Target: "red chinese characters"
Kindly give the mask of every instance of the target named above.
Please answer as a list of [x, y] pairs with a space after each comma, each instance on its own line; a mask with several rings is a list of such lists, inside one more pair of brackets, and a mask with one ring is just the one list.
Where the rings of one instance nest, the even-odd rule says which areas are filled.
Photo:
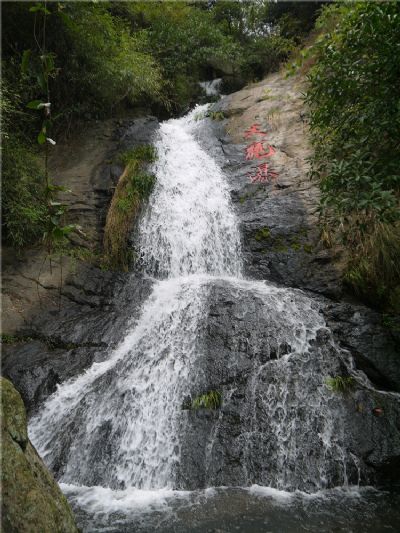
[[266, 135], [266, 132], [261, 131], [259, 128], [260, 128], [260, 124], [253, 124], [249, 129], [245, 131], [244, 136], [246, 138], [248, 138], [254, 135], [259, 135], [257, 134]]
[[[244, 132], [244, 137], [248, 138], [254, 135], [262, 135], [263, 140], [259, 141], [255, 141], [246, 147], [246, 160], [261, 159], [265, 159], [273, 156], [276, 152], [275, 148], [268, 144], [266, 144], [264, 139], [266, 135], [266, 133], [260, 130], [260, 124], [254, 124]], [[249, 173], [250, 180], [254, 183], [258, 182], [263, 183], [269, 182], [273, 179], [277, 178], [278, 174], [269, 168], [269, 165], [266, 161], [257, 166], [253, 174]]]
[[265, 156], [265, 154], [264, 147], [262, 142], [255, 142], [246, 147], [246, 160], [257, 159], [259, 159]]
[[254, 183], [258, 182], [260, 183], [264, 183], [276, 178], [277, 178], [278, 174], [274, 171], [270, 170], [268, 166], [268, 163], [263, 163], [259, 165], [258, 165], [256, 169], [256, 173], [250, 176], [251, 181]]

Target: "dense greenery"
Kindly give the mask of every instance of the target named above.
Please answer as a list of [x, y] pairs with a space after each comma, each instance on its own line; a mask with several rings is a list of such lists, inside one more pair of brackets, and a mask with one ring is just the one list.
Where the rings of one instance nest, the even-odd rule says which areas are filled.
[[325, 226], [325, 238], [328, 243], [333, 232], [341, 239], [352, 254], [346, 278], [351, 287], [371, 304], [389, 307], [392, 311], [400, 308], [400, 216], [399, 202], [400, 180], [400, 64], [398, 60], [400, 51], [400, 4], [393, 2], [363, 2], [327, 6], [318, 22], [319, 36], [311, 50], [315, 62], [309, 73], [310, 84], [307, 95], [315, 153], [312, 159], [312, 175], [320, 180], [322, 195], [322, 215]]

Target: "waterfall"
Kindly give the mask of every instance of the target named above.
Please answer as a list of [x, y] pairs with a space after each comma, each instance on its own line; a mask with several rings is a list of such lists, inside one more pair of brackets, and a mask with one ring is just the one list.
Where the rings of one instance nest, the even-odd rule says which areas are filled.
[[193, 110], [187, 117], [162, 124], [156, 146], [158, 157], [154, 167], [157, 184], [141, 224], [139, 238], [142, 262], [148, 274], [163, 278], [155, 283], [151, 296], [144, 304], [140, 318], [131, 328], [118, 348], [103, 362], [93, 364], [83, 375], [60, 386], [30, 424], [31, 437], [42, 456], [62, 482], [87, 485], [99, 484], [114, 488], [136, 487], [146, 489], [174, 486], [175, 467], [179, 462], [181, 404], [190, 387], [192, 363], [196, 360], [197, 325], [203, 310], [209, 276], [240, 276], [241, 266], [239, 234], [223, 174], [211, 157], [202, 150], [194, 137], [196, 118], [207, 106]]
[[[339, 405], [324, 388], [323, 377], [338, 370], [342, 358], [327, 334], [318, 342], [318, 332], [326, 326], [317, 304], [300, 291], [275, 287], [263, 282], [243, 279], [239, 228], [231, 203], [227, 182], [221, 169], [196, 139], [199, 129], [198, 117], [205, 113], [206, 106], [201, 106], [182, 118], [167, 121], [161, 125], [156, 145], [158, 157], [153, 169], [157, 178], [155, 189], [140, 223], [138, 242], [141, 269], [155, 279], [151, 295], [143, 304], [140, 316], [131, 323], [120, 344], [104, 361], [96, 362], [83, 374], [60, 385], [29, 424], [31, 439], [41, 455], [60, 481], [66, 484], [119, 490], [134, 489], [197, 488], [197, 480], [202, 478], [200, 485], [262, 483], [284, 489], [308, 488], [313, 490], [336, 483], [347, 483], [348, 462], [352, 460], [344, 448]], [[213, 374], [205, 371], [229, 345], [229, 327], [224, 325], [215, 338], [221, 341], [220, 352], [210, 353], [202, 339], [211, 333], [206, 317], [211, 314], [209, 301], [218, 306], [218, 290], [225, 299], [224, 310], [242, 304], [236, 312], [235, 332], [244, 324], [255, 323], [259, 331], [243, 333], [218, 370], [226, 393], [223, 400], [225, 407], [212, 423], [211, 431], [200, 436], [193, 416], [182, 408], [185, 398], [208, 389]], [[242, 426], [233, 433], [229, 444], [223, 433], [227, 418], [238, 404]], [[246, 365], [246, 385], [240, 385], [228, 376]], [[228, 444], [239, 459], [223, 462]], [[196, 450], [187, 450], [197, 437]]]
[[206, 96], [216, 96], [219, 94], [221, 85], [222, 83], [222, 78], [216, 78], [216, 79], [200, 82], [199, 83], [200, 87], [205, 91]]
[[221, 170], [212, 158], [200, 146], [195, 137], [199, 117], [203, 115], [207, 106], [197, 106], [191, 113], [182, 119], [169, 121], [161, 125], [159, 139], [156, 145], [158, 157], [154, 170], [157, 177], [156, 186], [147, 211], [140, 228], [139, 249], [148, 272], [154, 275], [164, 277], [175, 277], [192, 274], [199, 274], [240, 276], [241, 268], [240, 239], [236, 220], [230, 204], [229, 192], [226, 181]]

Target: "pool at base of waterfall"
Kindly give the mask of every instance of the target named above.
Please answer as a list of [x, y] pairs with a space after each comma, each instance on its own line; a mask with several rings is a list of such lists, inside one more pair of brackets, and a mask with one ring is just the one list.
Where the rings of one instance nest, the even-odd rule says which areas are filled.
[[298, 491], [292, 493], [258, 485], [247, 488], [212, 488], [196, 491], [174, 491], [169, 489], [149, 491], [135, 489], [116, 491], [101, 487], [79, 487], [63, 484], [62, 488], [75, 511], [78, 523], [84, 533], [148, 533], [152, 532], [167, 533], [231, 533], [237, 531], [241, 533], [278, 533], [319, 532], [374, 533], [400, 531], [400, 489], [393, 492], [379, 491], [371, 487], [360, 488], [356, 487], [333, 489], [310, 494]]

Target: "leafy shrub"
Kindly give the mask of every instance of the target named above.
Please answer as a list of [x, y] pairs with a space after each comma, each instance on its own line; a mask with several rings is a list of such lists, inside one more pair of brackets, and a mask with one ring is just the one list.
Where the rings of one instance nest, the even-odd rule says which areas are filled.
[[243, 71], [248, 79], [260, 79], [268, 73], [278, 70], [281, 64], [287, 60], [294, 48], [294, 44], [292, 40], [280, 35], [270, 35], [253, 39], [244, 46], [244, 54]]
[[400, 6], [394, 2], [377, 3], [365, 2], [330, 6], [324, 10], [318, 22], [319, 36], [310, 50], [316, 60], [309, 73], [309, 86], [306, 99], [310, 107], [310, 123], [315, 152], [311, 160], [311, 176], [319, 180], [322, 192], [321, 213], [324, 226], [332, 228], [352, 252], [346, 282], [367, 302], [386, 306], [391, 294], [399, 291], [400, 281], [398, 262], [400, 255], [399, 225], [400, 215], [399, 203], [400, 183], [400, 111], [399, 100], [400, 70], [397, 55], [392, 52], [400, 47]]
[[[51, 81], [52, 108], [58, 112], [58, 132], [69, 133], [70, 127], [80, 121], [107, 116], [121, 105], [163, 101], [162, 89], [163, 83], [160, 67], [149, 50], [148, 36], [145, 31], [132, 31], [128, 20], [111, 14], [111, 3], [79, 2], [47, 2], [46, 49], [51, 52], [56, 68], [57, 75]], [[6, 77], [19, 91], [22, 102], [26, 103], [46, 92], [40, 81], [38, 59], [33, 53], [29, 55], [26, 51], [37, 49], [34, 32], [35, 25], [37, 34], [41, 31], [43, 23], [40, 12], [30, 12], [30, 6], [23, 2], [9, 2], [2, 7], [3, 23], [3, 55]], [[20, 65], [25, 60], [25, 73], [21, 72]]]
[[142, 162], [150, 163], [156, 161], [156, 151], [153, 145], [143, 144], [135, 147], [122, 153], [118, 157], [118, 161], [128, 166], [130, 163], [134, 163], [138, 160]]
[[232, 71], [240, 65], [241, 59], [240, 45], [230, 35], [226, 35], [221, 27], [213, 19], [212, 10], [202, 8], [198, 5], [179, 1], [163, 3], [162, 8], [158, 3], [148, 2], [131, 2], [124, 5], [124, 17], [130, 20], [132, 24], [146, 31], [148, 38], [148, 49], [159, 64], [166, 83], [164, 89], [173, 111], [182, 111], [201, 92], [197, 83], [210, 70], [222, 70], [227, 69]]
[[34, 151], [15, 138], [9, 137], [3, 145], [2, 162], [2, 218], [3, 240], [8, 244], [18, 248], [35, 242], [42, 237], [46, 226], [47, 212], [44, 190], [44, 178], [37, 156]]

